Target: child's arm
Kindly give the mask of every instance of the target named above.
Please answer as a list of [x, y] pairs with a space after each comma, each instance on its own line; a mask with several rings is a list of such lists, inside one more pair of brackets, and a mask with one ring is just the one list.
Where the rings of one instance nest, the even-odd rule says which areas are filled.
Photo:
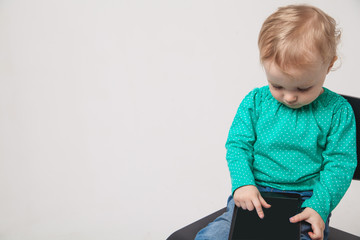
[[255, 185], [255, 181], [252, 170], [254, 145], [256, 138], [255, 128], [258, 117], [258, 107], [261, 101], [261, 94], [260, 89], [254, 89], [244, 98], [239, 107], [229, 132], [229, 135], [226, 144], [227, 152], [226, 157], [232, 182], [232, 189], [234, 201], [237, 206], [249, 211], [256, 210], [260, 218], [264, 218], [262, 207], [269, 208], [270, 206], [263, 198]]
[[266, 208], [270, 208], [271, 207], [263, 198], [258, 190], [256, 186], [251, 185], [247, 185], [239, 188], [234, 192], [234, 201], [237, 207], [241, 207], [243, 210], [247, 210], [252, 211], [256, 209], [258, 215], [261, 219], [264, 218], [264, 213], [262, 209], [262, 206]]
[[326, 146], [322, 153], [323, 161], [318, 180], [314, 184], [312, 197], [304, 202], [302, 205], [303, 208], [308, 207], [314, 209], [322, 218], [325, 223], [330, 213], [338, 204], [350, 185], [357, 164], [356, 147], [356, 139], [355, 118], [352, 108], [349, 103], [343, 102], [335, 109], [327, 139]]
[[255, 185], [255, 181], [252, 170], [253, 170], [253, 154], [254, 148], [253, 148], [256, 138], [255, 128], [257, 120], [257, 105], [259, 105], [260, 97], [259, 89], [255, 89], [247, 95], [241, 103], [237, 111], [236, 115], [230, 128], [226, 145], [227, 152], [226, 157], [230, 174], [232, 186], [232, 193], [234, 194], [237, 189], [243, 186], [250, 185]]

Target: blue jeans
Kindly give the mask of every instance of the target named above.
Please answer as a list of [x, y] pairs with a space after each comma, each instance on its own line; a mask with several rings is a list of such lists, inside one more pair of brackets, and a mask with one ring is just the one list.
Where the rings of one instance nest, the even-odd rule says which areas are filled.
[[[231, 195], [228, 199], [226, 212], [224, 213], [197, 233], [195, 240], [227, 240], [229, 237], [232, 218], [235, 204], [233, 199]], [[292, 193], [296, 193], [301, 195], [303, 201], [310, 198], [312, 195], [312, 191], [284, 191], [268, 187], [257, 186], [260, 192], [275, 192]], [[305, 221], [301, 223], [301, 240], [311, 240], [308, 234], [309, 231], [312, 231], [310, 224]], [[329, 228], [329, 221], [331, 214], [330, 214], [325, 224], [324, 236], [324, 240], [328, 240]]]

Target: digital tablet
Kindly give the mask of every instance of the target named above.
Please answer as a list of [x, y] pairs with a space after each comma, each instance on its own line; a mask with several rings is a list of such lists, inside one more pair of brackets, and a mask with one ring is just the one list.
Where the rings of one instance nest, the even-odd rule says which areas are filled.
[[263, 193], [260, 194], [271, 206], [271, 208], [267, 209], [263, 207], [265, 218], [260, 219], [255, 209], [252, 211], [244, 210], [235, 206], [232, 221], [229, 238], [229, 240], [300, 240], [300, 223], [290, 223], [289, 218], [297, 214], [301, 211], [301, 205], [302, 203], [300, 194], [284, 193]]

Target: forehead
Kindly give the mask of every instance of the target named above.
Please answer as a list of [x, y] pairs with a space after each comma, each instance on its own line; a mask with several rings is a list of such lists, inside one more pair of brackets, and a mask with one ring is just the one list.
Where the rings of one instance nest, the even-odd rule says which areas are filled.
[[286, 72], [280, 69], [277, 65], [272, 62], [264, 62], [264, 68], [266, 72], [267, 77], [270, 83], [279, 84], [279, 85], [284, 84], [295, 84], [301, 86], [305, 86], [309, 85], [314, 84], [321, 79], [327, 74], [327, 70], [322, 63], [312, 65], [311, 67], [303, 68], [289, 68]]

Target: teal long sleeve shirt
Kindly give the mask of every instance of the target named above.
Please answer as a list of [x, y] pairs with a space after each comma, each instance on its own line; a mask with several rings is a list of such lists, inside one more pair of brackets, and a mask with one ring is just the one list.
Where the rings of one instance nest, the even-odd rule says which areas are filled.
[[291, 190], [298, 191], [313, 190], [313, 196], [302, 204], [302, 207], [309, 207], [317, 211], [325, 222], [329, 214], [337, 205], [349, 187], [357, 164], [356, 149], [356, 135], [354, 114], [351, 106], [343, 97], [325, 88], [323, 93], [313, 102], [298, 109], [292, 109], [277, 101], [271, 94], [268, 86], [256, 88], [247, 95], [241, 103], [231, 126], [226, 144], [227, 151], [226, 155], [232, 184], [232, 193], [241, 186], [250, 185], [257, 185], [266, 186], [283, 190]]

